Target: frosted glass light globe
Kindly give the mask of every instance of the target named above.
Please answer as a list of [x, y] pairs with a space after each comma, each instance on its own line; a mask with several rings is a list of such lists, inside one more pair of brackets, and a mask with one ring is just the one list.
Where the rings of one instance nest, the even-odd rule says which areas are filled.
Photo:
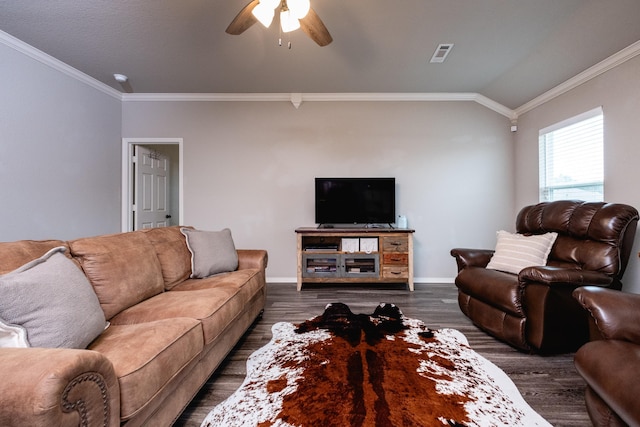
[[281, 11], [280, 18], [281, 26], [283, 32], [288, 32], [293, 31], [300, 28], [300, 23], [298, 19], [288, 10], [284, 11]]
[[252, 13], [259, 22], [266, 27], [269, 27], [273, 19], [274, 15], [274, 9], [262, 2], [261, 1], [258, 5], [253, 8]]
[[288, 0], [287, 5], [292, 15], [298, 19], [301, 19], [305, 17], [309, 11], [310, 7], [310, 0]]

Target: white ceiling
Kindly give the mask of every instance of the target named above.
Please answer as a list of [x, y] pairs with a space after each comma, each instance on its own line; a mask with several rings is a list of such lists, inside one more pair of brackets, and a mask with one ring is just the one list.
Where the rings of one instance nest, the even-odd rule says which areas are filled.
[[[225, 28], [248, 0], [0, 0], [0, 29], [118, 90], [139, 93], [301, 93], [472, 92], [481, 94], [509, 108], [518, 107], [639, 40], [640, 36], [640, 0], [311, 0], [312, 5], [331, 33], [334, 41], [326, 47], [318, 47], [299, 30], [284, 38], [284, 46], [279, 47], [276, 21], [268, 30], [258, 23], [239, 36], [226, 35]], [[429, 60], [439, 43], [455, 43], [445, 64], [430, 64]], [[123, 73], [129, 77], [130, 86], [124, 88], [114, 80], [113, 73]], [[285, 47], [290, 39], [292, 48]]]

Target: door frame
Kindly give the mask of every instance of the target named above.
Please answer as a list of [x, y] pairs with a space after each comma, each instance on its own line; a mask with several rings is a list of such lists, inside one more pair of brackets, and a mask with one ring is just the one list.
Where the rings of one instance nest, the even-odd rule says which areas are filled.
[[121, 216], [121, 232], [132, 231], [134, 226], [131, 213], [133, 209], [133, 170], [132, 166], [133, 160], [133, 146], [138, 145], [178, 145], [179, 158], [178, 185], [178, 194], [179, 222], [184, 224], [183, 187], [183, 173], [184, 169], [183, 162], [183, 138], [122, 138], [122, 161]]

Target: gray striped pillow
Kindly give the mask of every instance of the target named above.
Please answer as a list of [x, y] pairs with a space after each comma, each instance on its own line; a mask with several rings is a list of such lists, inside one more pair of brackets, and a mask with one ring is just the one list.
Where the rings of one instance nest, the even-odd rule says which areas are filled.
[[553, 232], [539, 235], [531, 235], [513, 234], [503, 230], [497, 231], [497, 242], [495, 252], [486, 268], [517, 274], [523, 269], [532, 266], [542, 266], [546, 265], [548, 256], [557, 237], [557, 233]]

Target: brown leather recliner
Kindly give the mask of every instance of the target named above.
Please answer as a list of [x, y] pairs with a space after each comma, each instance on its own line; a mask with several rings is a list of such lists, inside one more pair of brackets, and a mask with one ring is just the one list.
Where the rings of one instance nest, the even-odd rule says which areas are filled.
[[587, 384], [585, 398], [588, 412], [594, 426], [640, 426], [640, 405], [637, 400], [640, 395], [640, 295], [587, 286], [575, 289], [573, 295], [591, 315], [591, 340], [577, 351], [574, 359], [576, 368]]
[[592, 285], [620, 290], [622, 286], [621, 280], [630, 255], [638, 220], [638, 210], [628, 205], [607, 203], [572, 201], [556, 201], [527, 206], [520, 211], [516, 220], [516, 232], [525, 235], [536, 235], [554, 231], [558, 234], [545, 266], [526, 267], [516, 274], [486, 268], [495, 251], [457, 248], [450, 251], [457, 261], [458, 271], [455, 283], [458, 288], [458, 301], [462, 312], [484, 331], [522, 351], [548, 354], [574, 351], [588, 340], [588, 315], [572, 296], [573, 290], [579, 286]]

